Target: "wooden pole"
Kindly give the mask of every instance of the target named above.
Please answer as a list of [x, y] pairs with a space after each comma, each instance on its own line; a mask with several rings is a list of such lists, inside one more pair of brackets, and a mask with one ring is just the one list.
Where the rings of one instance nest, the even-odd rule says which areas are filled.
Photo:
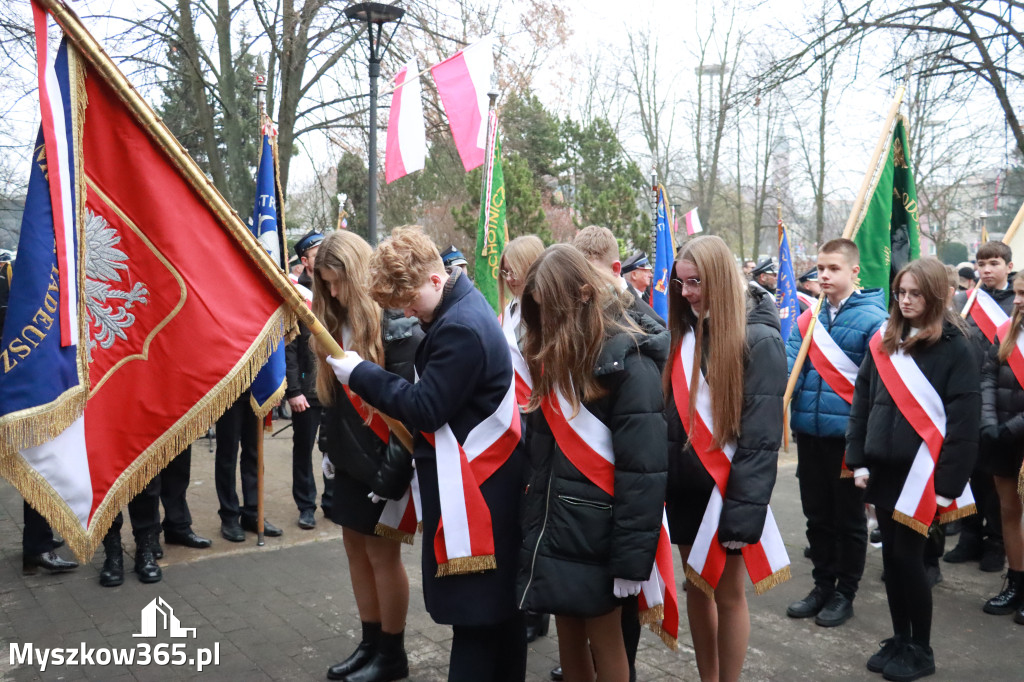
[[[880, 170], [881, 156], [890, 140], [900, 106], [906, 90], [905, 86], [899, 86], [890, 107], [880, 136], [843, 232], [843, 238], [854, 239], [862, 221], [867, 199], [867, 194]], [[802, 343], [790, 374], [784, 396], [784, 412], [788, 411], [794, 389], [809, 349], [810, 341], [825, 295], [822, 291], [814, 308], [807, 331], [802, 338]]]
[[265, 515], [264, 498], [265, 488], [264, 465], [264, 419], [258, 419], [256, 424], [257, 432], [257, 508], [257, 546], [265, 546]]
[[[344, 351], [307, 306], [302, 296], [253, 235], [244, 223], [148, 104], [124, 76], [98, 43], [84, 27], [75, 13], [60, 0], [38, 0], [60, 26], [70, 41], [98, 74], [102, 76], [133, 114], [153, 140], [177, 167], [185, 179], [220, 219], [226, 230], [233, 236], [264, 274], [299, 320], [307, 326], [317, 341], [333, 358], [344, 358]], [[386, 415], [382, 415], [392, 431], [408, 450], [412, 451], [412, 437], [402, 424]]]
[[[1024, 220], [1024, 204], [1023, 202], [1006, 232], [1002, 241], [1004, 244], [1009, 245]], [[961, 313], [962, 318], [966, 318], [977, 297], [978, 291], [981, 285], [979, 284], [973, 288], [969, 297]]]
[[[264, 500], [265, 486], [264, 463], [264, 418], [258, 418], [256, 422], [257, 470], [257, 546], [265, 546], [265, 513]], [[264, 98], [266, 90], [266, 80], [261, 56], [257, 62], [254, 86], [257, 96], [258, 111], [257, 124], [257, 142], [261, 157], [263, 148], [262, 144], [264, 120]], [[277, 160], [274, 147], [271, 151], [275, 180], [275, 199], [280, 200], [281, 194], [277, 185]], [[283, 238], [284, 232], [284, 226], [279, 222], [279, 241], [283, 250], [285, 242]], [[279, 204], [277, 213], [279, 218], [283, 215], [283, 206]], [[282, 250], [282, 262], [287, 263], [287, 252]], [[259, 174], [260, 161], [257, 160], [257, 179]], [[251, 405], [246, 407], [251, 410]]]

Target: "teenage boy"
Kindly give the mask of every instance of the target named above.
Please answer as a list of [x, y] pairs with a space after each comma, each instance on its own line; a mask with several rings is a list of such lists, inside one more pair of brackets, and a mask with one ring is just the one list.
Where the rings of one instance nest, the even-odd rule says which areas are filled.
[[[869, 341], [887, 317], [882, 289], [856, 291], [856, 278], [859, 271], [859, 250], [849, 239], [834, 239], [821, 246], [817, 262], [818, 281], [825, 295], [812, 335], [811, 347], [796, 384], [791, 405], [791, 420], [797, 443], [799, 485], [813, 569], [814, 588], [805, 598], [789, 605], [787, 615], [793, 618], [813, 618], [822, 627], [839, 626], [853, 616], [853, 602], [864, 567], [867, 539], [863, 494], [850, 476], [842, 477], [845, 437], [857, 371], [869, 348]], [[813, 313], [813, 308], [802, 313], [787, 343], [788, 364], [791, 372]]]
[[[944, 560], [950, 563], [960, 563], [980, 560], [980, 570], [988, 572], [997, 572], [1003, 569], [1005, 557], [1001, 528], [1000, 508], [989, 461], [992, 444], [984, 440], [979, 443], [979, 456], [970, 480], [971, 489], [975, 499], [978, 513], [964, 518], [957, 545], [945, 555]], [[979, 354], [979, 359], [984, 360], [995, 337], [995, 329], [1010, 317], [1013, 307], [1014, 293], [1011, 285], [1012, 253], [1009, 246], [999, 241], [989, 241], [979, 248], [976, 259], [980, 282], [976, 296], [966, 316], [971, 339]], [[970, 292], [959, 292], [954, 297], [954, 309], [961, 313], [970, 299]]]
[[521, 432], [510, 355], [501, 327], [490, 305], [458, 266], [447, 273], [435, 244], [417, 226], [398, 228], [378, 246], [370, 262], [370, 293], [382, 307], [403, 309], [407, 317], [418, 317], [425, 333], [414, 360], [418, 381], [413, 384], [350, 352], [338, 360], [328, 360], [338, 379], [374, 407], [408, 425], [415, 435], [414, 457], [421, 500], [423, 531], [422, 577], [425, 606], [435, 622], [454, 626], [448, 678], [452, 682], [495, 681], [522, 682], [526, 668], [526, 628], [515, 598], [515, 579], [521, 538], [518, 513], [526, 457], [519, 446]]

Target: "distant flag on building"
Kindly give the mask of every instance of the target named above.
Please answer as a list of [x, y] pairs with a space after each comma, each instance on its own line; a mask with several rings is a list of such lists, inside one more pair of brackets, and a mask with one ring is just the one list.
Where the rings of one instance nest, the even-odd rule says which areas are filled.
[[487, 37], [463, 49], [430, 69], [446, 113], [458, 153], [467, 172], [484, 163], [489, 105], [487, 93], [490, 88], [494, 65], [491, 39]]
[[423, 169], [425, 164], [426, 148], [425, 126], [417, 61], [414, 56], [395, 76], [396, 87], [392, 95], [392, 101], [389, 113], [386, 142], [385, 167], [385, 179], [388, 184], [410, 173]]
[[651, 306], [662, 319], [668, 319], [668, 290], [671, 277], [671, 269], [675, 254], [674, 243], [668, 219], [668, 208], [664, 188], [659, 185], [658, 190], [656, 229], [654, 251], [654, 277], [651, 300]]
[[778, 227], [779, 251], [778, 256], [779, 268], [776, 292], [776, 300], [779, 312], [782, 340], [787, 341], [799, 314], [799, 303], [796, 282], [786, 228], [781, 218], [778, 219]]
[[698, 212], [698, 208], [694, 208], [686, 213], [684, 217], [687, 235], [692, 235], [703, 232]]
[[495, 112], [490, 112], [491, 121], [491, 147], [493, 151], [484, 171], [485, 178], [481, 200], [481, 211], [478, 222], [474, 278], [474, 282], [494, 309], [496, 313], [500, 313], [498, 293], [501, 256], [508, 240], [506, 218], [506, 204], [505, 187], [501, 159], [501, 144], [497, 129], [497, 116]]
[[[283, 239], [283, 232], [278, 225], [278, 204], [275, 177], [275, 145], [271, 140], [277, 136], [270, 119], [266, 118], [262, 127], [262, 144], [256, 182], [255, 204], [250, 229], [275, 262], [284, 270], [285, 266], [286, 249]], [[277, 346], [252, 382], [250, 400], [253, 409], [258, 417], [263, 418], [279, 403], [284, 394], [286, 386], [285, 343]]]

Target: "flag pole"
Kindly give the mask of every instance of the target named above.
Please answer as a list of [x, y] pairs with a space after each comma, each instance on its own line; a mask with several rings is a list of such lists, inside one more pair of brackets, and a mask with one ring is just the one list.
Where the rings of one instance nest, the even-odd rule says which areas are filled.
[[658, 201], [659, 203], [659, 189], [656, 172], [656, 168], [652, 167], [651, 179], [652, 195], [651, 203], [652, 207], [651, 244], [651, 250], [653, 258], [653, 262], [657, 261]]
[[[493, 172], [493, 140], [494, 128], [497, 123], [494, 115], [498, 93], [496, 84], [493, 77], [491, 87], [487, 94], [489, 99], [485, 144], [485, 159], [482, 168], [480, 198], [481, 196], [481, 216], [487, 215], [487, 207], [490, 202], [490, 197], [488, 193], [488, 188]], [[484, 243], [475, 245], [477, 252], [474, 257], [480, 257], [486, 254], [488, 243], [488, 230], [484, 229]]]
[[[72, 10], [60, 0], [36, 0], [47, 10], [79, 52], [106, 82], [136, 118], [153, 141], [168, 157], [192, 188], [204, 201], [255, 264], [259, 267], [293, 314], [308, 327], [320, 346], [331, 356], [337, 358], [344, 358], [344, 351], [306, 304], [301, 294], [273, 261], [245, 224], [145, 100], [129, 82]], [[382, 414], [392, 431], [408, 450], [412, 451], [412, 437], [402, 423]]]
[[[264, 502], [265, 490], [264, 463], [264, 419], [257, 419], [255, 425], [256, 430], [257, 460], [257, 546], [265, 546], [265, 528], [264, 524], [265, 514]], [[254, 89], [256, 93], [258, 110], [257, 123], [258, 144], [262, 154], [262, 140], [264, 124], [264, 116], [266, 85], [267, 79], [261, 56], [259, 55], [254, 75]], [[276, 155], [272, 151], [275, 170], [276, 172]], [[279, 233], [283, 236], [283, 226], [279, 224]], [[287, 254], [282, 252], [282, 257], [286, 258]], [[280, 210], [276, 213], [281, 214]]]
[[[1002, 243], [1009, 245], [1024, 220], [1024, 202], [1022, 204], [1002, 239]], [[977, 297], [980, 286], [980, 282], [979, 285], [974, 287], [961, 313], [961, 318], [966, 318]]]
[[[897, 90], [890, 107], [866, 173], [843, 231], [842, 238], [855, 239], [856, 232], [863, 220], [868, 191], [880, 172], [881, 156], [891, 136], [906, 89], [903, 84]], [[807, 330], [802, 339], [802, 343], [789, 376], [784, 397], [784, 412], [788, 411], [794, 389], [807, 355], [813, 330], [825, 297], [824, 291], [819, 296], [814, 308]]]

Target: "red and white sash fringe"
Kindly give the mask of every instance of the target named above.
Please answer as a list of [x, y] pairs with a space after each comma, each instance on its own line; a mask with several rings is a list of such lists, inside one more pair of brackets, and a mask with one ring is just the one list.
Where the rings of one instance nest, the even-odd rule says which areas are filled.
[[[678, 355], [673, 361], [671, 383], [677, 410], [690, 442], [702, 464], [716, 482], [690, 552], [685, 569], [687, 578], [712, 599], [725, 567], [726, 551], [718, 539], [718, 528], [733, 457], [737, 446], [733, 441], [720, 448], [714, 445], [710, 393], [706, 381], [701, 372], [698, 384], [698, 394], [694, 397], [688, 392], [693, 371], [700, 371], [699, 367], [694, 367], [695, 343], [693, 331], [683, 335]], [[761, 594], [791, 577], [789, 558], [770, 506], [766, 510], [765, 524], [758, 542], [747, 545], [742, 549], [743, 558], [756, 593]], [[696, 400], [695, 424], [689, 422], [689, 406], [691, 398]]]
[[[578, 414], [570, 419], [572, 408], [568, 400], [558, 392], [554, 392], [541, 402], [541, 410], [562, 452], [587, 479], [610, 496], [614, 497], [615, 458], [611, 430], [580, 403]], [[655, 558], [650, 577], [642, 583], [639, 598], [639, 620], [659, 636], [668, 647], [677, 648], [679, 615], [671, 548], [666, 517], [664, 510]]]
[[804, 293], [798, 290], [796, 293], [798, 301], [803, 303], [809, 308], [813, 309], [816, 304], [817, 300], [816, 298]]
[[889, 356], [880, 345], [886, 325], [882, 325], [869, 344], [879, 375], [894, 403], [922, 440], [898, 498], [893, 515], [895, 520], [926, 536], [937, 512], [941, 523], [975, 513], [974, 501], [969, 484], [964, 491], [949, 507], [938, 508], [934, 486], [934, 472], [946, 433], [946, 413], [942, 398], [922, 372], [916, 361], [901, 349]]
[[1010, 318], [990, 295], [979, 286], [973, 303], [962, 312], [965, 314], [969, 314], [984, 334], [990, 343], [994, 343], [997, 329]]
[[532, 381], [529, 370], [518, 344], [517, 333], [521, 320], [521, 304], [516, 307], [512, 313], [512, 302], [506, 308], [500, 319], [502, 330], [509, 348], [515, 377], [516, 389], [516, 400], [520, 407], [525, 407], [529, 401], [532, 390]]

